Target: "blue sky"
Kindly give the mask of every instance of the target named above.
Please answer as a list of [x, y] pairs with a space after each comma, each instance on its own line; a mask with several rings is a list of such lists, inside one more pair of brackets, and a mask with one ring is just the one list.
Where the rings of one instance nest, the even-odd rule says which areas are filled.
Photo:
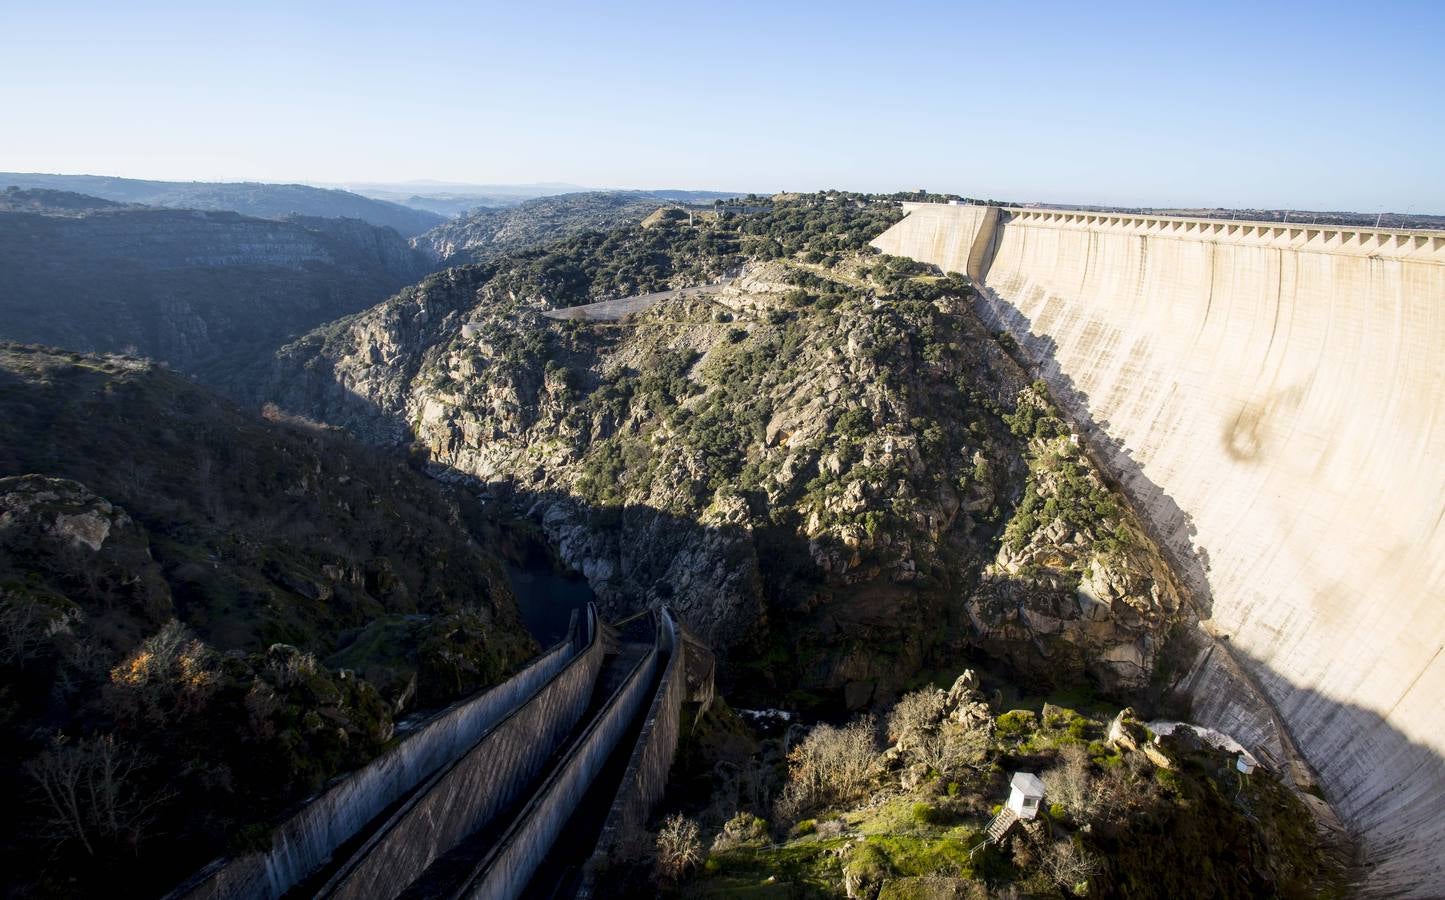
[[0, 0], [5, 50], [0, 55], [0, 170], [78, 172], [157, 178], [334, 182], [432, 179], [489, 183], [559, 181], [610, 187], [682, 187], [730, 190], [926, 188], [1023, 201], [1445, 212], [1445, 3], [909, 3], [472, 3], [261, 0], [203, 8], [198, 3], [40, 3]]

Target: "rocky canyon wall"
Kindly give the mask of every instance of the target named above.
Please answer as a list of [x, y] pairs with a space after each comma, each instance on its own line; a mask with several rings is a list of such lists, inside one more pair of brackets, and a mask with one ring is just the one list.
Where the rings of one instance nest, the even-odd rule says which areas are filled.
[[[905, 203], [908, 215], [873, 243], [881, 250], [968, 274], [980, 288], [980, 311], [995, 330], [1008, 331], [1085, 433], [1093, 452], [1123, 486], [1189, 583], [1205, 629], [1220, 639], [1272, 709], [1264, 716], [1245, 691], [1196, 690], [1194, 714], [1205, 723], [1259, 732], [1237, 736], [1263, 746], [1277, 740], [1246, 723], [1278, 721], [1319, 774], [1327, 796], [1361, 841], [1369, 895], [1438, 896], [1445, 891], [1445, 701], [1445, 285], [1445, 234], [1051, 210]], [[1218, 678], [1192, 678], [1192, 685], [1219, 685]]]

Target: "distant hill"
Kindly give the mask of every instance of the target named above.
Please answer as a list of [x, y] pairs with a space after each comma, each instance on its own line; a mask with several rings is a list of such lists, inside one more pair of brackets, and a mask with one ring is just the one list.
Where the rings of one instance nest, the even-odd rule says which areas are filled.
[[514, 198], [485, 195], [445, 193], [433, 194], [397, 194], [386, 196], [375, 194], [369, 196], [401, 204], [410, 208], [430, 211], [448, 218], [453, 218], [480, 209], [493, 209], [513, 205], [523, 201]]
[[404, 237], [415, 236], [443, 221], [444, 217], [435, 213], [367, 197], [341, 190], [319, 188], [296, 184], [177, 182], [138, 180], [106, 176], [0, 173], [0, 188], [11, 186], [75, 192], [112, 201], [173, 208], [227, 210], [263, 218], [277, 218], [294, 215], [334, 218], [356, 218], [373, 225], [393, 228]]
[[92, 351], [131, 351], [222, 382], [230, 367], [266, 354], [293, 336], [332, 319], [360, 311], [424, 276], [432, 266], [394, 231], [351, 219], [301, 218], [278, 220], [246, 217], [235, 213], [127, 207], [70, 193], [42, 189], [0, 192], [0, 338]]
[[479, 210], [454, 221], [442, 224], [413, 240], [413, 245], [437, 259], [452, 265], [485, 261], [514, 252], [530, 249], [586, 231], [611, 229], [626, 224], [640, 222], [662, 204], [673, 203], [705, 205], [732, 195], [714, 191], [595, 191], [536, 198], [508, 208]]
[[126, 204], [72, 192], [46, 189], [23, 189], [11, 186], [0, 190], [0, 212], [38, 212], [55, 215], [78, 214], [95, 210], [123, 208]]
[[[474, 539], [456, 497], [397, 459], [359, 445], [332, 429], [240, 409], [164, 367], [144, 361], [0, 344], [0, 680], [0, 794], [14, 798], [0, 828], [9, 896], [73, 896], [158, 895], [251, 829], [265, 835], [268, 818], [385, 748], [402, 713], [443, 704], [502, 679], [533, 653], [491, 538]], [[40, 787], [62, 771], [93, 780], [102, 770], [117, 802], [109, 805], [92, 790], [63, 807], [47, 803]], [[65, 840], [79, 828], [88, 841]]]

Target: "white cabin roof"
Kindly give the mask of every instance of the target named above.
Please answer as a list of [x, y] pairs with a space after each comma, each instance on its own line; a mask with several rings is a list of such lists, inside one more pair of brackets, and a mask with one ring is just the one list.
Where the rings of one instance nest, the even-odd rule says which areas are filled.
[[1036, 774], [1025, 772], [1016, 772], [1012, 777], [1010, 784], [1011, 788], [1027, 796], [1040, 797], [1044, 796], [1044, 786], [1042, 781]]

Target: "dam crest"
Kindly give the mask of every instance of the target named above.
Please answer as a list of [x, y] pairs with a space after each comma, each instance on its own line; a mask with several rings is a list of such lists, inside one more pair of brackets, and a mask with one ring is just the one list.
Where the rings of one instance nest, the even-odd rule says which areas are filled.
[[1317, 773], [1326, 797], [1361, 844], [1363, 893], [1373, 896], [1445, 896], [1445, 634], [1445, 233], [1065, 210], [904, 203], [906, 217], [872, 242], [879, 250], [967, 274], [978, 289], [978, 311], [991, 329], [1012, 335], [1022, 356], [1084, 432], [1091, 452], [1130, 497], [1190, 590], [1202, 627], [1195, 667], [1183, 681], [1197, 721], [1227, 732], [1283, 765], [1296, 749]]

